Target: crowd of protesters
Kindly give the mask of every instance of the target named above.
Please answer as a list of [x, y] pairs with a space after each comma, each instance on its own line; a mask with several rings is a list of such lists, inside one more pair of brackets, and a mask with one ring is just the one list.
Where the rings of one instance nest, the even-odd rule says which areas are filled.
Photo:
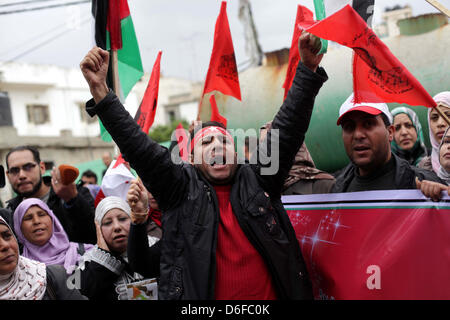
[[[390, 111], [385, 103], [354, 104], [351, 94], [340, 108], [337, 123], [342, 129], [342, 138], [350, 164], [335, 174], [324, 172], [316, 167], [304, 141], [317, 94], [328, 77], [324, 69], [319, 65], [323, 57], [311, 35], [304, 33], [298, 42], [301, 57], [291, 89], [274, 119], [261, 127], [259, 142], [246, 139], [245, 164], [238, 164], [233, 137], [220, 122], [207, 122], [193, 127], [190, 133], [190, 162], [174, 163], [168, 150], [152, 140], [143, 132], [106, 84], [109, 56], [108, 52], [96, 47], [87, 54], [80, 66], [93, 97], [85, 107], [90, 116], [97, 115], [117, 144], [127, 164], [136, 171], [138, 178], [129, 183], [128, 192], [119, 196], [102, 194], [95, 173], [89, 170], [83, 173], [79, 183], [63, 184], [60, 172], [55, 168], [49, 177], [44, 177], [45, 167], [38, 150], [30, 146], [18, 146], [6, 155], [6, 176], [16, 195], [0, 212], [0, 299], [80, 299], [103, 300], [132, 299], [239, 299], [252, 300], [275, 299], [313, 299], [311, 281], [293, 228], [281, 201], [281, 195], [401, 189], [420, 189], [427, 198], [439, 200], [450, 182], [450, 134], [447, 123], [434, 109], [428, 112], [429, 135], [432, 150], [426, 148], [422, 127], [414, 111], [404, 106]], [[269, 164], [259, 161], [259, 156], [276, 147], [278, 151], [278, 171], [265, 175], [264, 170]], [[441, 92], [433, 98], [450, 115], [450, 92]], [[112, 156], [106, 153], [102, 158], [107, 168], [112, 166]]]

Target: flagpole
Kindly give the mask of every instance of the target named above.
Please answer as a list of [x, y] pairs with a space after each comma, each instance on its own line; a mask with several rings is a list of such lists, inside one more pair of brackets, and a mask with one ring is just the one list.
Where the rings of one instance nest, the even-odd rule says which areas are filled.
[[[119, 99], [121, 99], [120, 90], [120, 86], [118, 68], [118, 53], [116, 49], [112, 49], [111, 51], [112, 61], [112, 66], [111, 64], [112, 69], [112, 73], [113, 89], [116, 95]], [[113, 140], [114, 146], [114, 152], [116, 156], [120, 155], [120, 151], [116, 143]]]
[[112, 63], [113, 83], [113, 89], [116, 95], [120, 98], [119, 80], [118, 67], [118, 55], [117, 50], [111, 50], [112, 56]]
[[200, 121], [201, 106], [203, 101], [203, 96], [202, 96], [199, 103], [198, 108], [198, 112], [196, 120], [199, 121]]
[[426, 1], [437, 9], [445, 14], [446, 16], [450, 18], [450, 10], [448, 9], [442, 4], [436, 0], [426, 0]]
[[439, 103], [435, 108], [438, 113], [446, 122], [450, 127], [450, 120], [447, 116], [442, 110], [442, 107]]
[[[436, 0], [426, 0], [427, 2], [443, 13], [448, 17], [450, 17], [450, 9], [449, 11], [446, 7]], [[446, 122], [450, 127], [450, 120], [442, 110], [440, 104], [438, 104], [435, 108], [438, 113]]]

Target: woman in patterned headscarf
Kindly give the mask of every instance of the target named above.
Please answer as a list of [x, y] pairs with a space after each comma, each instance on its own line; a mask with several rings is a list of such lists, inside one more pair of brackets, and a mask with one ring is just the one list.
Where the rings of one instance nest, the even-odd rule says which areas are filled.
[[417, 166], [422, 159], [427, 156], [427, 151], [424, 140], [421, 124], [415, 112], [407, 107], [398, 107], [391, 111], [393, 118], [394, 134], [394, 138], [391, 143], [392, 151], [398, 156], [408, 161], [412, 165]]
[[0, 217], [0, 300], [86, 300], [76, 289], [69, 289], [67, 285], [67, 277], [64, 267], [57, 265], [47, 266], [43, 263], [29, 259], [19, 255], [18, 243], [11, 228], [4, 219]]

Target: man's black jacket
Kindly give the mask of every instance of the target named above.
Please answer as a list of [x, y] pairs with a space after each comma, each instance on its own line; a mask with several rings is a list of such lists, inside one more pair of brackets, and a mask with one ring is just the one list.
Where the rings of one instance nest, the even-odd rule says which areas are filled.
[[[391, 154], [395, 162], [395, 172], [394, 181], [392, 181], [392, 190], [407, 189], [416, 189], [416, 185], [415, 178], [418, 177], [420, 181], [427, 180], [441, 183], [445, 185], [447, 184], [439, 178], [434, 172], [416, 167], [409, 164], [408, 161], [397, 156], [393, 152]], [[340, 173], [336, 178], [336, 181], [331, 191], [334, 193], [347, 192], [347, 189], [355, 176], [356, 165], [351, 161]], [[365, 189], [360, 191], [366, 191]]]
[[[117, 144], [124, 157], [136, 171], [148, 189], [153, 195], [164, 213], [162, 217], [163, 235], [161, 241], [161, 253], [159, 295], [160, 299], [214, 299], [215, 283], [217, 233], [219, 220], [218, 201], [213, 187], [194, 166], [187, 164], [174, 164], [167, 149], [150, 139], [141, 129], [123, 107], [118, 98], [111, 92], [96, 105], [93, 99], [85, 105], [90, 116], [97, 114]], [[279, 169], [274, 175], [261, 175], [263, 167], [260, 163], [239, 165], [232, 183], [230, 200], [234, 213], [243, 232], [264, 260], [272, 277], [277, 296], [281, 299], [313, 299], [311, 284], [295, 233], [281, 201], [281, 192], [284, 181], [292, 165], [295, 155], [303, 142], [309, 123], [315, 98], [320, 88], [327, 77], [325, 71], [319, 67], [316, 74], [300, 63], [295, 78], [285, 101], [273, 121], [272, 128], [268, 133], [266, 142], [262, 144], [260, 153], [270, 149], [271, 136], [276, 134], [279, 138], [279, 157], [271, 161], [272, 166], [278, 159]], [[273, 129], [279, 129], [278, 136]]]
[[[72, 242], [96, 244], [97, 240], [94, 219], [94, 211], [95, 213], [94, 201], [88, 189], [81, 186], [77, 186], [78, 195], [67, 204], [60, 198], [55, 193], [51, 187], [47, 205], [53, 212], [60, 222], [67, 234], [70, 241]], [[14, 230], [12, 214], [24, 198], [17, 196], [7, 202], [7, 209], [11, 210], [11, 216], [9, 220], [11, 226]], [[43, 177], [43, 183], [50, 185], [50, 177]]]

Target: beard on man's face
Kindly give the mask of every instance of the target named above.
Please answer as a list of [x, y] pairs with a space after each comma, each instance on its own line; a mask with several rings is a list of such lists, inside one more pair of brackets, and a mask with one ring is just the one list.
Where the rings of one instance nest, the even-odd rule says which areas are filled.
[[36, 184], [31, 191], [25, 192], [19, 192], [17, 189], [13, 188], [13, 191], [17, 194], [23, 198], [29, 198], [36, 194], [40, 188], [43, 182], [42, 175], [40, 175], [39, 180]]

